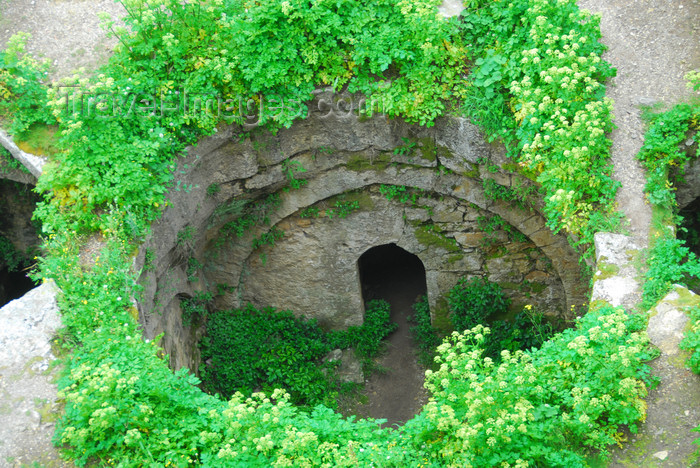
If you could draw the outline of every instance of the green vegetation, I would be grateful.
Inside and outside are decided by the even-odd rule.
[[[497,201],[505,201],[522,210],[526,210],[531,206],[529,198],[536,195],[537,191],[534,186],[525,186],[516,180],[516,185],[513,187],[502,186],[492,179],[483,179],[482,183],[484,190],[484,194],[487,199]]]
[[[375,157],[371,157],[360,154],[351,156],[347,162],[346,167],[351,170],[360,172],[369,170],[380,171],[386,169],[391,162],[391,154],[387,153],[381,153]]]
[[[461,252],[461,248],[455,239],[448,237],[444,234],[443,234],[438,226],[434,224],[428,224],[426,225],[420,225],[414,229],[414,234],[418,242],[428,247],[434,247],[441,248],[450,252]]]
[[[393,154],[403,156],[410,156],[414,149],[417,145],[417,143],[412,141],[408,138],[402,138],[404,145],[397,146],[394,150]]]
[[[30,35],[26,33],[19,33],[10,38],[4,51],[0,51],[0,114],[2,114],[3,126],[9,129],[10,133],[21,138],[27,136],[31,126],[38,124],[51,125],[57,123],[47,104],[47,89],[45,83],[49,66],[48,61],[38,62],[25,52],[25,47]]]
[[[206,191],[207,195],[207,196],[212,197],[216,196],[220,191],[221,189],[220,184],[217,183],[213,183],[208,186]]]
[[[499,285],[480,278],[467,279],[463,277],[450,291],[448,295],[448,304],[451,321],[455,330],[460,331],[471,329],[479,325],[490,327],[490,333],[484,340],[484,355],[499,363],[503,349],[510,352],[538,348],[553,335],[553,327],[547,322],[542,313],[535,311],[532,306],[528,305],[511,320],[495,319],[508,315],[510,301],[504,294]]]
[[[201,342],[202,360],[212,362],[201,370],[204,387],[212,394],[217,393],[227,400],[238,391],[247,396],[256,391],[272,392],[276,388],[286,388],[295,404],[314,406],[321,403],[333,408],[337,390],[327,376],[332,372],[332,364],[322,362],[322,358],[331,350],[324,333],[315,321],[298,320],[290,311],[276,311],[270,308],[259,310],[249,305],[243,309],[217,312],[209,316],[206,335]]]
[[[225,217],[232,217],[233,219],[223,224],[219,230],[219,235],[216,240],[216,244],[219,248],[228,242],[232,242],[236,239],[241,237],[253,227],[263,225],[269,225],[270,221],[269,214],[280,205],[281,201],[279,194],[270,194],[264,199],[255,202],[241,201],[234,201],[221,207],[213,213],[212,219],[219,219]],[[273,233],[268,233],[267,237],[258,239],[258,242],[263,242],[260,245],[274,241],[277,234]],[[256,240],[253,240],[253,249],[257,248]]]
[[[646,310],[652,307],[671,290],[673,283],[687,283],[690,277],[700,277],[700,262],[695,255],[685,246],[683,241],[669,236],[664,236],[655,240],[649,252],[647,263],[648,268],[645,274],[645,279],[643,287],[643,295],[642,308]]]
[[[19,270],[21,268],[27,266],[28,260],[27,256],[16,249],[9,239],[2,235],[0,235],[0,266],[4,266],[10,272]]]
[[[614,73],[602,59],[597,19],[579,11],[572,0],[469,1],[464,16],[445,21],[436,16],[437,1],[341,0],[331,3],[290,0],[252,3],[211,1],[193,2],[126,0],[126,29],[104,20],[121,42],[109,64],[92,78],[78,77],[63,84],[80,86],[80,92],[115,97],[113,102],[100,102],[89,112],[74,112],[74,97],[40,87],[40,67],[10,48],[3,58],[3,102],[17,133],[37,122],[60,125],[59,148],[38,184],[45,201],[36,209],[46,236],[46,255],[40,259],[41,276],[54,278],[64,294],[59,298],[68,342],[80,343],[66,362],[66,374],[59,384],[67,409],[56,427],[55,440],[78,465],[93,464],[204,466],[412,466],[425,461],[433,466],[499,465],[585,466],[584,453],[613,444],[622,425],[633,425],[645,416],[640,365],[649,355],[637,319],[607,307],[586,315],[575,328],[556,336],[536,351],[503,355],[500,366],[481,356],[481,329],[456,335],[438,349],[441,368],[427,380],[434,399],[418,416],[400,429],[381,429],[377,421],[344,419],[321,405],[307,413],[293,406],[284,391],[246,396],[236,392],[227,403],[202,392],[188,370],[170,371],[156,342],[145,343],[128,305],[138,290],[130,259],[135,244],[166,205],[166,193],[173,188],[176,155],[201,137],[214,133],[220,123],[244,123],[240,115],[209,112],[154,112],[157,94],[172,109],[182,97],[177,91],[256,103],[258,123],[275,131],[307,113],[304,105],[316,87],[329,85],[364,95],[371,104],[361,112],[366,116],[380,112],[426,126],[448,110],[472,115],[493,139],[501,138],[518,164],[538,174],[550,227],[576,234],[586,246],[597,229],[613,225],[612,204],[616,188],[607,162],[610,103],[603,99],[603,81]],[[235,202],[222,207],[222,243],[241,236],[253,226],[266,221],[272,203]],[[79,239],[101,232],[108,243],[90,270],[78,264]],[[361,170],[387,167],[366,160],[357,162]]]
[[[29,171],[24,165],[11,155],[9,151],[4,148],[5,147],[0,146],[0,174],[7,174],[11,170],[19,170],[25,173],[29,173]]]
[[[697,306],[689,309],[690,326],[688,331],[685,335],[680,345],[681,348],[691,351],[692,354],[688,363],[692,371],[700,375],[700,307]]]
[[[682,167],[693,158],[700,156],[700,147],[693,156],[681,144],[690,139],[698,143],[700,136],[700,101],[689,104],[685,103],[677,104],[669,110],[660,114],[647,113],[650,125],[645,135],[644,143],[638,157],[647,170],[647,183],[645,189],[648,199],[654,206],[656,217],[655,223],[656,237],[653,241],[647,257],[647,270],[645,277],[642,308],[649,309],[670,290],[673,283],[679,282],[687,284],[700,276],[700,261],[681,238],[677,240],[672,224],[676,222],[671,213],[677,208],[674,192],[674,185],[682,173]],[[687,75],[689,86],[695,90],[700,90],[700,75],[696,72]],[[674,175],[673,168],[678,168]]]
[[[566,0],[551,2],[525,0],[512,2],[506,6],[499,2],[472,1],[463,16],[465,40],[481,49],[470,77],[471,85],[462,111],[478,120],[492,140],[499,138],[504,141],[510,153],[525,170],[535,172],[544,195],[546,216],[550,227],[555,231],[564,230],[578,236],[577,244],[590,254],[585,247],[591,243],[595,231],[614,228],[620,216],[614,213],[614,199],[618,183],[612,180],[608,156],[610,142],[605,135],[612,129],[610,113],[612,105],[604,96],[604,81],[616,72],[599,57],[605,47],[600,44],[599,17],[579,11],[574,1]]]
[[[447,466],[499,466],[505,462],[514,466],[588,466],[584,456],[573,447],[588,447],[606,452],[605,447],[619,441],[621,425],[644,418],[646,389],[641,379],[641,361],[650,358],[644,333],[645,319],[641,316],[629,316],[623,310],[607,307],[590,312],[578,321],[575,327],[556,335],[538,350],[512,353],[504,349],[499,364],[482,355],[490,330],[480,325],[461,334],[456,333],[438,348],[440,370],[427,373],[427,386],[435,397],[420,414],[407,424],[403,432],[411,435],[414,446],[423,444],[425,457]],[[636,433],[636,425],[630,424],[631,431]]]
[[[413,324],[410,329],[414,341],[418,347],[419,352],[418,357],[422,365],[429,367],[433,365],[434,361],[435,350],[442,341],[443,336],[437,328],[433,326],[430,314],[430,308],[428,302],[427,296],[423,296],[420,300],[413,305],[414,314],[408,318],[409,323]]]
[[[498,215],[486,216],[479,215],[477,218],[478,227],[487,235],[483,240],[484,247],[488,247],[497,242],[497,238],[493,234],[500,229],[506,233],[510,241],[515,242],[527,242],[527,237],[511,225],[504,219]]]
[[[295,190],[300,188],[307,184],[307,180],[298,178],[297,179],[297,175],[306,171],[302,164],[298,161],[285,160],[282,165],[282,171],[284,175],[288,182],[288,186],[283,190],[287,191],[291,189]]]
[[[488,316],[495,315],[505,315],[510,305],[510,300],[503,294],[499,285],[480,278],[467,279],[463,277],[450,291],[448,295],[448,301],[452,322],[456,331],[462,331],[483,323]]]
[[[647,170],[647,183],[645,189],[648,199],[652,204],[671,209],[675,208],[676,204],[673,192],[673,185],[677,179],[682,179],[683,166],[693,158],[700,156],[700,144],[694,155],[681,144],[688,141],[700,142],[700,100],[693,103],[679,103],[666,112],[656,114],[649,112],[645,113],[651,125],[645,134],[644,143],[638,157]],[[700,91],[700,75],[691,73],[686,76],[689,81],[689,86]]]
[[[213,295],[208,292],[197,292],[193,297],[183,299],[181,302],[182,322],[184,327],[189,327],[193,325],[198,325],[207,317],[209,308],[213,299]]]
[[[333,206],[335,208],[330,208],[326,210],[325,215],[330,219],[337,217],[341,219],[346,218],[350,213],[361,208],[358,200],[352,201],[337,200]]]
[[[697,97],[690,103],[679,103],[666,112],[656,114],[647,112],[650,125],[645,135],[644,143],[638,157],[647,170],[647,183],[645,189],[649,201],[654,207],[655,237],[647,255],[647,270],[643,287],[642,309],[650,309],[670,291],[674,283],[695,284],[700,280],[700,260],[686,243],[686,239],[693,239],[693,235],[682,235],[676,238],[674,224],[678,222],[673,215],[677,208],[673,185],[682,180],[683,168],[685,164],[700,155],[700,101]],[[687,308],[690,317],[690,324],[680,345],[692,353],[687,365],[696,373],[700,373],[700,315],[696,306]],[[700,92],[700,70],[686,74],[689,88]],[[699,147],[694,154],[682,145],[687,141],[695,144]],[[699,425],[694,431],[700,431]]]
[[[315,321],[295,317],[290,311],[277,311],[271,308],[259,310],[250,305],[240,310],[220,311],[209,315],[206,334],[201,343],[203,361],[211,363],[202,370],[203,386],[211,393],[217,393],[227,400],[238,391],[247,396],[257,391],[271,392],[276,388],[288,389],[294,404],[312,407],[320,404],[335,409],[339,384],[334,377],[333,370],[337,363],[325,362],[321,359],[334,349],[354,348],[357,356],[363,360],[366,368],[370,368],[372,359],[378,356],[383,340],[397,325],[389,321],[389,305],[384,301],[371,301],[367,304],[364,325],[343,331],[324,332]]]

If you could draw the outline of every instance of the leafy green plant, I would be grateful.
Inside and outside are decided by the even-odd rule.
[[[220,184],[216,183],[211,183],[207,188],[206,192],[207,196],[212,197],[216,196],[221,190],[221,188]]]
[[[690,327],[680,344],[680,348],[688,350],[692,353],[688,362],[689,366],[693,372],[700,375],[700,307],[695,307],[688,310],[689,315]]]
[[[284,190],[298,189],[306,185],[307,181],[306,179],[297,178],[297,175],[306,171],[306,170],[301,163],[302,162],[296,161],[285,160],[282,165],[282,170],[284,175],[288,182],[288,187]]]
[[[230,213],[235,216],[234,219],[224,224],[219,230],[219,236],[215,244],[219,247],[226,243],[241,237],[253,227],[259,225],[266,225],[270,223],[269,214],[282,203],[278,194],[270,194],[264,199],[252,203],[247,202],[241,206],[238,204],[230,204],[227,206],[233,206]],[[221,212],[220,216],[223,217],[225,214]]]
[[[472,328],[484,323],[488,316],[505,314],[510,304],[510,300],[504,295],[499,285],[480,278],[467,279],[463,277],[448,293],[447,297],[451,320],[456,330],[460,331]]]
[[[192,297],[181,300],[180,304],[182,316],[182,323],[184,327],[189,327],[195,323],[198,323],[207,317],[209,307],[213,298],[212,294],[208,292],[198,292]]]
[[[155,254],[154,250],[150,248],[146,248],[144,255],[144,261],[143,270],[147,272],[153,270],[154,268]]]
[[[282,239],[284,236],[284,231],[274,226],[267,232],[263,233],[252,241],[252,249],[255,250],[263,246],[268,245],[274,247],[276,241]]]
[[[678,282],[682,283],[687,281],[688,276],[700,277],[700,262],[695,255],[685,246],[683,241],[672,237],[662,237],[655,241],[649,252],[647,262],[648,268],[644,278],[642,308],[647,309],[655,305],[671,288],[672,284]]]
[[[193,251],[194,247],[194,237],[196,234],[196,229],[192,226],[186,226],[178,232],[176,240],[176,245],[184,252],[189,252]]]
[[[432,326],[432,324],[427,296],[423,296],[420,300],[413,305],[414,314],[408,317],[408,321],[414,324],[410,329],[411,334],[418,347],[418,354],[419,362],[427,367],[432,367],[435,350],[442,340],[438,329]]]
[[[484,194],[487,199],[495,201],[504,201],[509,202],[514,206],[522,210],[527,210],[530,206],[529,196],[530,197],[536,194],[536,189],[532,186],[526,186],[518,182],[514,187],[508,187],[498,184],[494,179],[482,179],[482,185],[484,190]]]
[[[418,417],[408,422],[403,431],[410,439],[413,447],[422,447],[426,458],[444,466],[499,466],[505,463],[523,466],[587,466],[585,447],[606,454],[606,446],[618,442],[621,426],[628,425],[633,433],[637,431],[636,423],[644,419],[646,388],[640,377],[642,362],[652,357],[644,331],[645,325],[642,315],[629,316],[623,310],[606,307],[589,313],[578,321],[575,328],[566,330],[545,343],[539,350],[526,353],[503,351],[499,365],[483,355],[483,343],[490,330],[480,325],[460,333],[454,333],[438,350],[439,370],[426,373],[427,385],[434,397]],[[585,375],[596,375],[582,385],[578,378]]]
[[[504,231],[512,242],[527,242],[527,237],[511,225],[504,219],[498,215],[487,216],[479,215],[477,218],[477,223],[479,227],[487,236],[483,239],[483,245],[486,247],[496,244],[497,240],[494,234],[495,232],[500,230]]]
[[[47,104],[47,89],[43,84],[47,79],[49,66],[48,61],[39,62],[26,53],[26,43],[31,36],[27,33],[19,33],[12,36],[8,41],[6,49],[0,52],[0,111],[5,119],[9,121],[9,129],[12,134],[22,136],[34,123],[55,124],[56,120]]]
[[[700,127],[700,104],[693,105],[683,103],[678,104],[668,111],[660,114],[650,114],[650,128],[645,132],[644,143],[637,157],[644,165],[647,171],[647,182],[645,189],[649,201],[653,204],[671,208],[675,207],[675,196],[673,192],[672,172],[675,168],[679,179],[682,175],[683,167],[691,158],[700,156],[700,147],[694,156],[683,147],[682,143],[686,141],[690,132],[695,141],[699,141]]]
[[[300,217],[303,218],[317,218],[319,215],[319,208],[315,206],[309,206],[300,211]]]
[[[202,269],[204,265],[198,260],[194,257],[191,257],[188,259],[186,271],[187,279],[190,282],[197,282],[198,278],[197,273]]]
[[[500,362],[503,350],[513,353],[519,350],[525,351],[539,348],[546,341],[554,335],[554,329],[541,312],[536,311],[531,305],[527,305],[511,320],[502,320],[492,321],[490,325],[491,331],[484,341],[484,356],[489,357],[496,362]]]
[[[570,0],[555,2],[524,0],[509,3],[507,10],[498,2],[480,2],[478,7],[467,8],[462,16],[464,36],[473,45],[477,68],[469,77],[471,84],[463,110],[484,127],[491,139],[499,138],[505,143],[510,155],[524,168],[535,173],[545,195],[545,213],[550,227],[555,231],[562,230],[581,236],[580,245],[586,249],[592,244],[592,233],[584,230],[591,215],[597,212],[613,215],[615,193],[619,184],[611,178],[612,169],[608,161],[610,142],[605,135],[612,129],[610,102],[604,98],[604,81],[615,73],[608,64],[599,58],[604,46],[600,43],[599,18],[582,11]],[[584,179],[573,174],[588,174]]]
[[[206,334],[201,343],[203,360],[211,363],[202,372],[202,378],[206,388],[227,398],[237,391],[247,395],[255,391],[270,390],[279,387],[287,388],[296,404],[312,406],[322,404],[334,408],[338,385],[333,374],[334,363],[321,361],[331,350],[352,348],[368,369],[373,358],[377,357],[382,348],[382,340],[397,326],[389,321],[389,305],[384,301],[370,301],[367,305],[364,324],[340,331],[324,332],[315,321],[296,317],[289,311],[277,311],[271,308],[257,309],[249,304],[244,309],[218,312],[209,315]]]
[[[374,368],[373,359],[379,356],[383,349],[383,340],[397,328],[397,324],[390,320],[390,304],[383,300],[371,300],[366,303],[364,320],[362,326],[352,326],[345,330],[330,332],[329,341],[332,347],[341,349],[354,348],[356,356],[361,360],[364,372],[368,375]]]
[[[341,219],[345,218],[352,212],[360,209],[359,201],[347,201],[339,200],[335,202],[334,207],[326,210],[326,216],[330,219],[337,217]]]
[[[12,170],[18,170],[25,173],[29,173],[29,170],[18,160],[11,155],[9,151],[4,148],[5,147],[0,146],[0,175],[4,174],[8,174]]]
[[[227,399],[237,391],[249,396],[252,392],[282,387],[289,390],[295,403],[313,406],[323,403],[332,407],[337,394],[332,381],[327,376],[329,365],[320,361],[331,349],[326,341],[324,333],[314,320],[309,321],[295,318],[290,311],[276,311],[270,308],[259,310],[249,305],[239,310],[219,311],[209,317],[207,332],[201,344],[203,360],[212,360],[202,373],[204,385],[211,392],[220,394]]]
[[[396,147],[393,152],[394,155],[407,156],[411,154],[413,150],[417,145],[417,143],[412,141],[408,138],[401,137],[404,144]]]

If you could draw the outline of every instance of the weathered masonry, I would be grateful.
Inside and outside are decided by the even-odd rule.
[[[155,223],[136,260],[144,290],[139,300],[139,313],[147,339],[165,331],[164,345],[174,367],[198,368],[197,340],[203,332],[203,323],[182,319],[182,302],[211,294],[214,308],[234,308],[247,302],[293,310],[296,314],[317,318],[324,327],[340,329],[363,321],[363,285],[358,260],[374,246],[394,245],[417,257],[424,267],[427,294],[433,314],[445,313],[444,294],[462,277],[483,277],[501,284],[517,305],[532,304],[551,314],[562,314],[587,301],[588,280],[582,276],[577,255],[563,235],[554,235],[545,225],[536,188],[530,180],[507,170],[510,166],[500,147],[487,144],[477,128],[461,117],[442,118],[430,129],[377,115],[368,119],[317,111],[275,135],[259,128],[248,130],[233,126],[220,128],[217,134],[203,140],[179,161],[178,180],[162,219]]]

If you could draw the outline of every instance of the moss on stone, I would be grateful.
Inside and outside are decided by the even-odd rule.
[[[486,253],[485,258],[488,259],[492,259],[501,258],[506,255],[508,251],[506,247],[501,245],[494,247],[490,247]],[[488,239],[488,236],[483,239]]]
[[[523,167],[518,164],[514,163],[505,163],[500,166],[503,170],[511,173],[515,173],[521,175],[526,178],[536,182],[537,180],[537,173],[533,170],[528,169]]]
[[[461,250],[456,240],[452,238],[449,238],[440,232],[439,228],[435,224],[423,225],[417,227],[414,231],[416,238],[419,242],[427,247],[435,247],[444,249],[451,252],[458,252]]]
[[[58,404],[52,402],[45,399],[35,398],[34,403],[36,410],[39,414],[41,419],[40,419],[42,424],[56,422],[59,418],[62,412]]]
[[[529,284],[529,288],[532,293],[537,294],[538,294],[544,291],[547,287],[547,285],[543,283],[535,282],[530,282]]]
[[[322,206],[326,206],[331,209],[338,201],[350,203],[353,202],[358,202],[360,210],[369,211],[373,210],[375,206],[374,202],[371,197],[366,191],[360,190],[355,190],[346,192],[330,197],[324,201]]]
[[[449,309],[446,297],[443,296],[439,298],[433,311],[432,316],[432,325],[444,335],[449,335],[455,329],[449,317]]]
[[[42,124],[33,124],[27,131],[15,139],[17,146],[23,151],[40,156],[50,156],[60,151],[56,145],[57,141],[56,135],[58,131],[58,127]]]
[[[688,367],[687,363],[691,356],[692,355],[690,351],[679,349],[679,353],[668,356],[667,360],[669,364],[678,369],[687,369]]]
[[[370,157],[366,154],[362,153],[353,155],[349,158],[346,164],[346,167],[351,170],[360,172],[369,170],[380,171],[386,169],[391,162],[391,154],[387,153],[382,153],[377,156]]]
[[[589,303],[589,310],[591,311],[607,306],[611,306],[611,304],[607,301],[600,299],[596,300],[594,300]]]
[[[670,304],[678,308],[684,308],[696,306],[700,306],[700,296],[694,294],[684,287],[675,287],[674,290],[679,296],[678,298],[667,302]]]
[[[597,263],[597,271],[593,279],[594,281],[607,279],[618,275],[620,270],[619,266],[611,263],[606,262],[607,258],[605,256],[601,256]]]
[[[421,159],[432,162],[436,161],[437,157],[437,151],[435,143],[433,139],[429,137],[425,137],[418,140],[418,146],[420,157]]]
[[[441,145],[436,145],[436,155],[438,159],[443,160],[450,159],[454,156],[453,155],[450,150],[446,147]]]
[[[453,255],[451,255],[447,260],[448,264],[452,264],[464,258],[464,254],[460,253],[457,254]]]
[[[471,168],[462,174],[466,177],[478,179],[480,176],[478,166],[474,165],[475,164],[468,163],[468,166]]]

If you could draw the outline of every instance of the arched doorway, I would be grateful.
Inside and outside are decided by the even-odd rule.
[[[421,297],[426,294],[426,274],[424,266],[419,258],[394,244],[385,244],[367,250],[358,260],[358,266],[363,298],[365,302],[374,299],[384,299],[391,305],[391,320],[399,326],[388,338],[386,353],[379,359],[378,366],[386,372],[372,374],[365,387],[367,403],[357,410],[356,416],[387,419],[386,425],[401,424],[412,418],[426,401],[427,393],[423,387],[424,369],[418,364],[416,350],[410,332],[410,326],[407,317],[413,314],[412,305]]]
[[[426,294],[426,273],[422,262],[416,255],[412,254],[392,243],[373,247],[362,254],[358,261],[359,274],[364,302],[374,299],[382,299],[389,300],[388,296],[394,296],[398,293],[414,303],[417,299]]]

